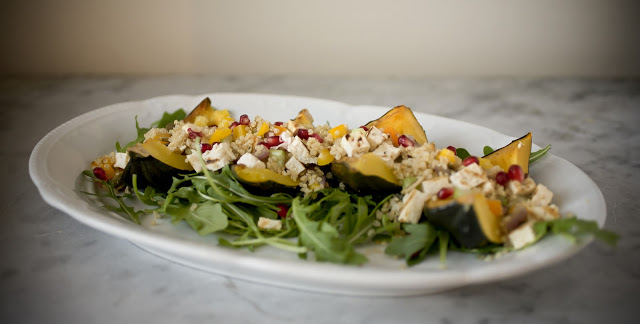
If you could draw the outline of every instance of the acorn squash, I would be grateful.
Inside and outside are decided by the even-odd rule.
[[[401,105],[390,110],[379,118],[366,124],[366,127],[377,127],[385,133],[389,134],[395,146],[398,146],[398,138],[402,135],[411,136],[420,145],[428,142],[426,133],[416,118],[411,109],[403,105]]]
[[[164,163],[150,155],[146,150],[142,149],[142,146],[136,146],[129,149],[128,152],[130,159],[125,168],[119,180],[121,182],[133,188],[133,175],[137,175],[137,188],[142,190],[148,186],[154,187],[156,189],[164,192],[168,191],[171,186],[173,181],[173,177],[177,177],[181,174],[188,173],[183,170],[176,168]]]
[[[489,243],[502,243],[502,231],[500,223],[502,216],[493,213],[488,202],[484,195],[480,193],[464,195],[455,199],[452,198],[443,200],[429,201],[423,211],[423,214],[428,221],[434,225],[441,227],[448,231],[461,246],[465,248],[477,248],[485,245]]]
[[[248,168],[243,165],[233,165],[231,170],[237,180],[246,185],[264,192],[272,193],[283,192],[289,192],[295,190],[299,184],[298,181],[293,180],[292,178],[286,175],[279,174],[271,170],[264,168]]]
[[[207,126],[213,125],[215,109],[212,107],[210,98],[207,97],[201,101],[184,119],[184,123],[195,123],[197,117],[201,116],[206,118],[206,122]]]
[[[337,179],[354,190],[360,192],[373,193],[378,192],[383,193],[399,191],[401,187],[397,178],[394,173],[392,168],[380,157],[372,153],[368,153],[358,157],[343,158],[338,161],[331,162],[331,171]]]
[[[301,110],[298,114],[293,120],[296,124],[298,124],[302,125],[307,128],[309,128],[313,127],[313,118],[309,111],[306,108]]]
[[[529,133],[511,142],[507,145],[483,157],[483,158],[488,160],[494,165],[500,166],[506,173],[510,166],[516,164],[521,167],[525,174],[528,174],[529,159],[531,154],[532,138],[531,133]]]

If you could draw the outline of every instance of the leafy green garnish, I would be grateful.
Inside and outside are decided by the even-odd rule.
[[[529,159],[529,163],[531,164],[535,162],[545,155],[550,149],[551,147],[550,143],[549,145],[542,149],[531,153]]]
[[[104,198],[109,198],[113,200],[118,204],[116,206],[105,204],[102,207],[111,211],[127,215],[135,224],[140,224],[140,217],[145,211],[135,211],[135,209],[124,202],[124,199],[131,198],[133,194],[125,193],[120,195],[116,194],[113,182],[110,180],[105,181],[100,179],[95,176],[92,170],[85,170],[81,173],[93,182],[101,184],[103,189],[107,191],[103,193],[94,193],[82,191],[82,193],[92,196]]]
[[[314,221],[309,218],[313,211],[320,207],[319,203],[306,205],[302,204],[300,198],[294,198],[292,205],[292,217],[295,220],[299,230],[299,242],[313,252],[317,261],[327,261],[336,263],[353,264],[357,265],[365,263],[367,259],[365,256],[355,251],[353,245],[344,240],[340,239],[338,231],[334,226],[324,221]]]
[[[585,220],[574,217],[570,217],[553,220],[536,222],[533,226],[534,232],[536,236],[536,242],[546,235],[549,232],[555,234],[564,236],[574,242],[579,240],[587,236],[592,236],[612,246],[616,246],[619,239],[619,235],[610,231],[599,228],[598,224],[594,221]]]
[[[131,147],[144,140],[144,136],[151,128],[158,127],[164,127],[168,124],[173,122],[176,120],[181,120],[185,118],[186,114],[183,109],[179,109],[172,113],[165,112],[160,120],[152,123],[149,128],[141,128],[138,123],[137,116],[135,116],[135,124],[137,133],[137,137],[132,141],[128,143],[122,148],[119,142],[115,144],[117,152],[125,152],[127,148]]]
[[[408,235],[393,238],[385,250],[385,253],[391,255],[401,257],[406,260],[407,265],[411,266],[421,262],[424,258],[438,236],[436,229],[431,224],[424,222],[425,223],[411,224],[406,224],[402,227]]]
[[[466,149],[462,148],[456,148],[456,154],[459,158],[463,160],[471,155]]]
[[[483,151],[484,156],[485,156],[494,152],[493,148],[492,148],[489,146],[484,146]]]

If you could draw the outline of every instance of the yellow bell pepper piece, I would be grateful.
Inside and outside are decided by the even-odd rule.
[[[442,149],[441,149],[437,157],[440,159],[443,157],[446,159],[448,165],[449,164],[454,164],[456,160],[456,155],[453,151],[446,148]]]
[[[218,127],[209,139],[209,144],[215,143],[216,142],[220,142],[225,138],[232,134],[232,130],[227,127]]]
[[[279,135],[285,131],[287,131],[287,129],[286,127],[274,125],[274,135]]]
[[[268,122],[263,122],[258,130],[258,131],[256,135],[258,136],[262,136],[269,131],[269,126]]]
[[[244,125],[237,125],[237,126],[233,128],[233,138],[234,140],[247,134],[248,130],[248,126]]]
[[[329,149],[325,149],[321,151],[318,157],[318,165],[321,166],[327,165],[333,161],[334,161],[335,158],[330,154],[330,150]]]
[[[217,110],[213,112],[212,120],[210,121],[213,125],[217,126],[228,127],[234,121],[231,117],[229,111],[225,109],[226,110]]]
[[[335,139],[339,138],[347,134],[348,129],[346,125],[347,124],[341,124],[329,130],[329,134]]]

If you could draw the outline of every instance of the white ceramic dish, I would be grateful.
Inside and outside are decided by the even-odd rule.
[[[29,160],[30,175],[46,202],[91,227],[130,241],[152,253],[209,272],[272,285],[321,292],[357,295],[406,295],[430,293],[465,285],[491,282],[524,274],[553,264],[574,255],[589,242],[574,244],[560,237],[550,237],[525,250],[509,254],[492,261],[485,261],[468,254],[450,253],[443,269],[436,257],[408,269],[402,261],[387,257],[380,246],[367,246],[360,249],[371,259],[366,265],[359,267],[337,265],[300,260],[296,255],[268,248],[262,248],[255,252],[218,247],[216,235],[201,237],[184,225],[173,225],[163,219],[153,225],[146,221],[140,226],[100,207],[98,202],[79,192],[90,188],[90,184],[79,175],[95,157],[113,151],[115,140],[125,143],[135,137],[134,116],[144,126],[159,118],[164,111],[171,111],[183,107],[187,112],[206,96],[210,97],[215,107],[222,109],[230,109],[235,116],[244,113],[274,121],[292,118],[301,108],[309,108],[317,123],[328,121],[333,125],[346,121],[352,126],[358,126],[383,114],[389,107],[355,106],[327,100],[300,97],[254,94],[217,93],[197,96],[165,96],[142,101],[122,103],[95,110],[68,121],[45,136],[34,149]],[[602,226],[606,217],[605,201],[599,189],[585,173],[564,159],[549,154],[532,166],[530,173],[535,180],[548,186],[555,193],[554,202],[559,205],[562,213],[571,212],[584,219],[595,220]],[[481,154],[482,146],[500,147],[514,139],[483,127],[438,116],[416,113],[417,117],[427,132],[429,139],[439,147],[450,145],[467,148],[474,154]]]

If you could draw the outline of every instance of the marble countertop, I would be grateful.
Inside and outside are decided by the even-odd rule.
[[[4,323],[196,323],[208,322],[245,323],[305,323],[328,322],[361,323],[433,322],[440,323],[634,323],[640,318],[637,297],[640,292],[640,133],[640,82],[560,79],[429,79],[407,78],[372,79],[338,78],[166,76],[162,77],[0,78],[0,118],[4,123],[0,130],[5,142],[0,149],[0,170],[3,182],[0,200],[0,320]],[[28,160],[33,146],[53,128],[82,113],[114,103],[171,94],[201,94],[210,92],[252,92],[320,97],[349,103],[389,106],[404,104],[418,111],[460,119],[491,128],[511,136],[521,135],[523,128],[534,132],[536,144],[552,143],[553,153],[578,166],[592,178],[602,191],[607,203],[607,228],[623,236],[616,249],[596,242],[568,260],[528,275],[495,283],[465,287],[433,295],[407,297],[371,298],[329,295],[265,286],[199,271],[151,255],[128,242],[89,228],[45,203],[28,176]]]

